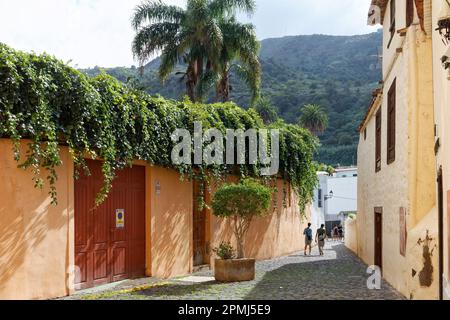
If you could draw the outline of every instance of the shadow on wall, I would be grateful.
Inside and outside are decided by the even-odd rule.
[[[158,214],[151,217],[154,218],[151,241],[152,272],[152,276],[166,278],[189,273],[191,254],[190,238],[192,234],[190,231],[190,220],[191,210],[187,210],[185,203],[170,201],[165,201],[157,197],[155,197],[153,208],[158,207]],[[166,204],[161,204],[162,200]]]
[[[302,218],[299,212],[298,201],[296,196],[288,185],[285,185],[281,179],[277,181],[276,191],[273,196],[272,203],[267,216],[260,218],[254,218],[244,240],[244,246],[245,256],[261,260],[268,259],[291,253],[301,249],[304,244],[303,239],[303,230],[306,226],[309,212],[307,208],[307,218]],[[229,241],[235,246],[236,241],[233,233],[232,222],[226,219],[221,219],[214,217],[212,220],[212,231],[213,247],[218,245],[222,241]],[[284,199],[284,192],[286,191],[286,199]],[[214,193],[215,188],[210,192]]]
[[[29,263],[32,268],[32,262],[30,257],[35,249],[43,242],[52,230],[58,230],[65,226],[67,221],[63,219],[54,216],[62,213],[58,210],[51,210],[50,198],[48,196],[46,200],[33,210],[28,210],[28,207],[19,209],[12,207],[0,206],[0,292],[6,289],[10,280],[14,277],[14,284],[26,285],[33,278],[27,279],[29,272],[20,270],[24,263]],[[17,199],[18,192],[11,192],[7,194],[10,198],[9,203],[16,203],[20,204],[30,202],[23,198]],[[14,186],[16,181],[1,179],[2,183],[10,184],[12,190],[21,190]],[[41,193],[46,193],[46,190],[34,190],[34,192]],[[18,277],[24,277],[25,280],[20,281]],[[33,187],[31,179],[29,180],[30,186]],[[49,254],[55,254],[57,253],[46,252]],[[23,274],[17,274],[17,272],[23,272]],[[29,261],[25,261],[28,257]],[[64,256],[64,259],[68,257]]]

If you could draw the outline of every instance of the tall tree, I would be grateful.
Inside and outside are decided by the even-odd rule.
[[[159,77],[163,81],[168,77],[178,63],[183,61],[187,65],[185,74],[186,92],[192,101],[198,100],[198,95],[203,94],[199,87],[201,79],[204,83],[206,78],[218,73],[218,67],[213,63],[221,60],[219,58],[225,45],[223,32],[220,25],[227,19],[234,16],[238,10],[251,14],[255,8],[255,0],[188,0],[186,10],[175,6],[165,4],[161,1],[151,1],[147,0],[136,7],[132,20],[132,25],[136,32],[132,48],[134,56],[138,59],[141,67],[153,56],[161,52],[161,64],[159,70]]]
[[[240,23],[233,17],[221,22],[220,25],[223,35],[224,43],[219,58],[215,63],[218,67],[218,80],[216,86],[216,94],[217,100],[224,102],[229,100],[232,88],[230,78],[232,71],[246,83],[250,90],[252,95],[252,103],[259,99],[261,79],[261,67],[258,56],[260,48],[260,44],[257,39],[255,29],[252,24],[244,24]]]
[[[325,110],[321,106],[313,104],[308,104],[303,106],[301,110],[301,115],[299,120],[299,124],[303,127],[309,130],[316,135],[322,134],[326,129],[328,125],[328,116]]]
[[[260,116],[266,125],[269,124],[276,122],[278,119],[278,115],[276,109],[272,104],[269,98],[262,97],[255,103],[254,108],[256,111]]]

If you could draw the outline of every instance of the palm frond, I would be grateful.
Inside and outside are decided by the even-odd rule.
[[[176,6],[164,4],[161,0],[153,1],[148,0],[143,2],[135,8],[134,12],[131,19],[131,23],[133,28],[137,30],[145,23],[149,23],[170,22],[179,24],[185,17],[185,11],[181,8]]]
[[[161,57],[161,63],[159,69],[159,78],[163,81],[165,81],[177,64],[180,58],[177,46],[173,44],[166,46],[163,51]]]
[[[163,22],[161,23],[156,23],[149,26],[143,27],[136,34],[132,44],[132,51],[135,58],[139,60],[140,65],[144,64],[151,56],[158,53],[163,50],[166,46],[170,45],[175,39],[179,29],[179,25],[175,23],[167,22]]]
[[[235,70],[236,74],[241,80],[245,82],[249,89],[252,95],[251,104],[253,105],[260,97],[260,93],[261,75],[259,61],[254,65],[250,64],[246,66],[243,66],[238,64],[234,65]]]
[[[253,14],[256,9],[256,0],[212,0],[209,5],[210,10],[214,15],[219,16],[223,16],[227,14],[232,14],[236,12],[236,11],[240,11],[244,12],[248,14]]]

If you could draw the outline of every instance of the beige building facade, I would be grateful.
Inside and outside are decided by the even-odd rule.
[[[438,173],[438,178],[437,199],[439,214],[438,224],[441,231],[440,236],[440,240],[441,244],[440,251],[442,258],[440,269],[442,270],[442,296],[446,299],[450,299],[450,200],[450,32],[450,1],[442,0],[438,1],[433,1],[432,15],[433,19],[432,23],[433,27],[433,72],[434,94],[434,103],[436,130],[435,144],[436,148],[436,169]],[[441,33],[437,30],[438,26],[442,26]]]
[[[406,297],[412,299],[435,299],[439,298],[438,243],[438,213],[436,201],[436,169],[434,147],[433,77],[432,70],[432,1],[396,0],[385,1],[373,0],[369,15],[369,24],[381,23],[383,27],[383,60],[382,77],[379,89],[374,91],[372,102],[360,127],[360,142],[358,148],[359,181],[358,186],[358,212],[355,230],[357,234],[350,246],[368,265],[376,265],[380,267],[384,278]]]

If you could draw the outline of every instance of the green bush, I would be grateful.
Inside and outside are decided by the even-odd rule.
[[[237,255],[239,259],[244,257],[243,247],[244,237],[250,226],[251,221],[255,217],[261,217],[268,213],[268,211],[273,191],[272,189],[261,184],[257,181],[253,179],[244,179],[238,184],[226,184],[219,188],[213,197],[212,204],[213,214],[218,217],[223,218],[228,218],[232,220],[234,233],[237,241]]]
[[[96,202],[100,203],[107,197],[116,171],[130,165],[134,159],[143,160],[150,164],[177,169],[182,177],[192,178],[197,173],[205,182],[209,173],[221,179],[231,173],[246,177],[259,177],[259,165],[226,166],[220,165],[175,166],[171,160],[171,152],[174,146],[171,135],[176,128],[186,128],[193,134],[195,121],[201,121],[204,129],[217,128],[225,133],[225,129],[276,128],[280,130],[280,176],[291,183],[300,200],[299,205],[302,212],[312,197],[316,179],[312,158],[317,146],[317,140],[306,130],[279,121],[266,127],[254,109],[244,110],[233,103],[215,104],[194,104],[187,101],[167,100],[159,96],[151,96],[132,85],[126,85],[105,74],[91,78],[47,54],[37,55],[14,50],[0,42],[0,137],[13,139],[15,158],[24,169],[30,168],[33,172],[35,187],[43,187],[46,175],[53,203],[57,200],[55,185],[57,177],[55,168],[62,163],[59,153],[61,144],[68,146],[74,160],[76,177],[82,170],[88,171],[84,159],[85,153],[103,161],[104,183]],[[30,139],[28,152],[20,155],[18,147],[21,139]]]
[[[234,249],[230,243],[231,242],[222,242],[218,247],[213,249],[213,251],[219,258],[223,260],[227,260],[234,259],[236,255]]]

